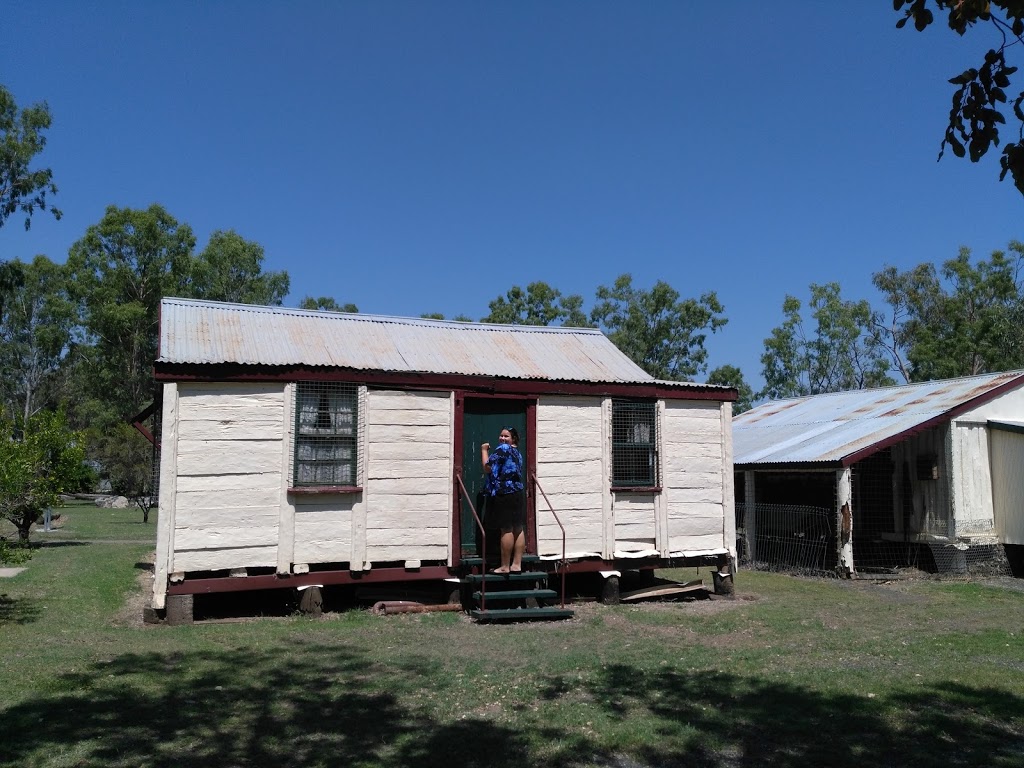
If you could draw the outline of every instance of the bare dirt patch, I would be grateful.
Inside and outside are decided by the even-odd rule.
[[[144,627],[143,610],[148,605],[153,588],[155,551],[151,551],[141,562],[136,564],[138,571],[136,578],[136,588],[130,592],[123,606],[113,618],[113,624],[117,626]]]

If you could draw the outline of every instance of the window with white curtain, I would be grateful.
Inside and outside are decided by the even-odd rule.
[[[357,483],[358,451],[358,386],[353,384],[330,382],[299,382],[296,387],[294,458],[293,486],[352,486]]]

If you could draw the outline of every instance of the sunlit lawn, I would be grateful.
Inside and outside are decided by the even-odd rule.
[[[556,766],[567,765],[676,766],[1024,766],[1024,592],[1008,588],[924,581],[889,585],[796,579],[770,574],[740,573],[737,600],[612,607],[580,604],[576,619],[561,623],[479,627],[458,613],[379,618],[362,609],[311,619],[296,616],[178,627],[141,625],[140,574],[146,574],[155,522],[144,528],[138,510],[122,510],[123,522],[112,525],[112,510],[82,510],[70,514],[60,540],[37,551],[24,573],[0,583],[0,764],[14,766]],[[137,543],[110,531],[109,526],[148,530]]]

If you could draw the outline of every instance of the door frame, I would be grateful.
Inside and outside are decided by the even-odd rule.
[[[530,481],[536,470],[536,422],[537,398],[533,396],[495,394],[484,394],[467,390],[455,390],[454,438],[453,453],[453,503],[451,511],[452,531],[451,547],[453,564],[458,565],[462,557],[461,507],[463,493],[456,476],[465,476],[465,468],[462,464],[464,449],[465,408],[467,400],[503,400],[516,402],[525,405],[526,434],[525,445],[526,453],[526,477],[524,481],[526,492],[526,523],[525,532],[527,553],[537,553],[536,518],[536,503],[533,485]]]

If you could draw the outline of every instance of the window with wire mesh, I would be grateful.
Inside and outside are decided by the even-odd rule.
[[[354,486],[357,482],[358,452],[357,434],[358,424],[358,386],[351,384],[328,382],[298,382],[296,390],[294,464],[294,486]]]
[[[616,487],[654,487],[658,485],[657,423],[656,403],[652,401],[637,401],[613,399],[612,404],[612,485]]]

